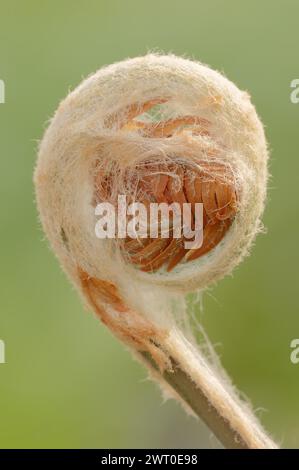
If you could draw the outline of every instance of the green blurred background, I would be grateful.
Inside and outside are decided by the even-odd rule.
[[[189,0],[185,1],[97,0],[74,1],[0,0],[0,78],[6,83],[6,103],[0,105],[1,245],[0,284],[0,337],[6,344],[6,364],[0,364],[0,447],[109,447],[215,447],[220,446],[207,429],[185,414],[175,402],[163,403],[158,388],[146,380],[146,372],[90,313],[85,311],[48,248],[37,220],[32,179],[37,143],[58,103],[81,79],[103,65],[152,50],[170,51],[200,60],[225,73],[242,88],[249,91],[263,121],[272,152],[269,200],[264,220],[268,234],[259,236],[251,256],[228,278],[204,297],[204,312],[198,315],[235,383],[251,400],[265,426],[284,447],[299,447],[299,367],[290,363],[290,341],[299,336],[298,293],[298,182],[299,106],[290,102],[290,81],[299,77],[298,32],[299,3],[295,0],[207,1]]]

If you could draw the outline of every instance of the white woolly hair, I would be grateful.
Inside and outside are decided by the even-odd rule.
[[[247,254],[254,238],[261,226],[260,220],[266,195],[268,152],[263,128],[248,94],[240,90],[221,74],[200,63],[169,55],[149,55],[127,60],[102,68],[85,80],[62,101],[41,142],[35,176],[37,201],[42,225],[66,273],[81,293],[84,299],[105,324],[142,360],[147,352],[160,371],[173,371],[173,363],[177,364],[191,379],[221,416],[249,447],[276,447],[265,434],[246,405],[240,400],[221,370],[213,371],[203,352],[203,347],[195,346],[186,310],[184,293],[195,291],[199,292],[231,271]],[[95,214],[95,177],[98,172],[108,170],[113,174],[110,190],[114,196],[118,193],[132,194],[135,182],[127,178],[128,171],[138,168],[144,172],[148,161],[162,163],[176,161],[185,165],[210,161],[211,155],[219,164],[229,168],[238,196],[237,212],[222,241],[205,255],[193,261],[178,264],[170,273],[163,267],[155,272],[146,273],[133,266],[122,254],[119,241],[97,238],[95,232],[97,218]],[[190,116],[208,121],[210,133],[176,132],[167,137],[147,137],[132,126],[122,126],[132,118],[132,109],[140,110],[141,119],[148,123],[151,117],[143,105],[148,102],[159,103],[154,122]],[[151,371],[167,393],[179,398],[162,377]]]
[[[54,250],[67,274],[79,286],[78,265],[92,277],[110,280],[116,285],[128,304],[159,324],[167,318],[166,325],[174,314],[169,315],[169,300],[178,294],[203,289],[227,274],[247,255],[251,244],[260,227],[260,218],[264,205],[267,177],[267,147],[263,127],[250,100],[248,93],[241,91],[231,82],[221,74],[200,63],[169,55],[149,55],[127,60],[102,68],[85,80],[62,101],[41,142],[35,178],[38,205],[42,224]],[[202,257],[192,262],[179,264],[171,273],[161,269],[154,273],[144,273],[125,261],[112,240],[99,240],[95,235],[96,218],[93,203],[95,162],[100,162],[104,167],[117,161],[118,168],[125,168],[147,158],[170,159],[174,158],[193,159],[208,159],[209,151],[221,148],[219,160],[229,165],[232,170],[239,193],[238,209],[234,222],[219,245]],[[125,119],[128,107],[157,99],[167,100],[163,105],[163,114],[175,118],[186,115],[209,119],[213,131],[210,136],[178,134],[167,139],[159,138],[148,139],[134,131],[124,132],[117,124],[121,119]],[[111,116],[118,116],[114,124],[108,125]]]

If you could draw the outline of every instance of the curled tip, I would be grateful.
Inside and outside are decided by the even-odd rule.
[[[164,387],[168,383],[186,406],[202,416],[224,443],[262,448],[274,446],[252,416],[239,401],[234,390],[224,383],[207,363],[199,347],[196,351],[182,325],[186,325],[184,293],[203,289],[231,272],[249,251],[263,210],[267,177],[267,148],[263,127],[248,96],[222,75],[200,63],[169,55],[150,54],[144,57],[126,60],[101,69],[70,93],[59,107],[41,142],[35,174],[36,195],[42,225],[64,269],[89,306],[108,328],[143,360]],[[152,203],[175,207],[166,224],[164,214],[159,213],[155,221],[148,219]],[[194,232],[195,243],[193,247],[186,245],[185,221],[181,214],[187,203],[189,220],[188,234]],[[136,228],[134,207],[144,214]],[[199,205],[202,209],[201,225],[197,219]],[[127,213],[120,195],[131,208]],[[98,212],[101,204],[105,205],[106,214]],[[99,216],[106,221],[99,228]]]

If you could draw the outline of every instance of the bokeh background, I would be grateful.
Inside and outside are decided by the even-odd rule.
[[[299,447],[299,367],[290,362],[290,341],[299,336],[298,293],[298,242],[299,106],[290,102],[290,82],[299,76],[298,49],[298,27],[299,3],[295,0],[260,1],[178,0],[83,0],[76,1],[0,0],[0,78],[6,83],[6,103],[0,105],[0,195],[1,238],[0,287],[0,337],[6,344],[6,364],[0,364],[0,448],[57,447],[83,448],[192,447],[203,448],[220,446],[205,427],[185,414],[175,402],[163,403],[158,388],[146,379],[146,372],[92,315],[84,310],[76,294],[68,283],[48,247],[38,223],[32,181],[37,144],[59,101],[86,76],[103,65],[152,50],[170,51],[200,60],[223,72],[243,89],[248,89],[264,123],[272,154],[269,199],[264,221],[268,233],[259,236],[251,256],[229,277],[204,296],[204,309],[198,315],[235,383],[251,400],[265,426],[284,447]]]

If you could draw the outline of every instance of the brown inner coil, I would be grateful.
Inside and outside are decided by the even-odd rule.
[[[212,250],[223,238],[232,223],[237,211],[238,196],[236,191],[234,177],[230,166],[216,160],[212,154],[208,159],[189,162],[180,158],[168,160],[162,163],[155,159],[144,161],[129,172],[124,178],[136,179],[136,185],[134,189],[134,201],[144,203],[147,207],[150,202],[165,202],[169,204],[176,202],[181,205],[186,202],[191,204],[192,215],[194,224],[194,203],[203,203],[203,242],[200,248],[186,250],[184,245],[185,237],[173,238],[171,230],[169,238],[142,238],[136,239],[127,237],[121,245],[122,252],[128,261],[137,266],[143,271],[152,272],[165,265],[167,271],[171,271],[179,262],[187,262],[197,259]],[[109,125],[116,125],[124,131],[136,131],[149,138],[169,138],[176,134],[188,131],[195,135],[210,136],[209,127],[211,123],[203,118],[188,116],[157,122],[147,122],[134,119],[139,115],[156,105],[166,102],[158,99],[143,104],[143,106],[132,105],[126,114],[126,119],[115,116],[110,118]],[[96,201],[109,200],[111,187],[114,175],[112,170],[104,173],[102,168],[96,173],[95,182]]]

